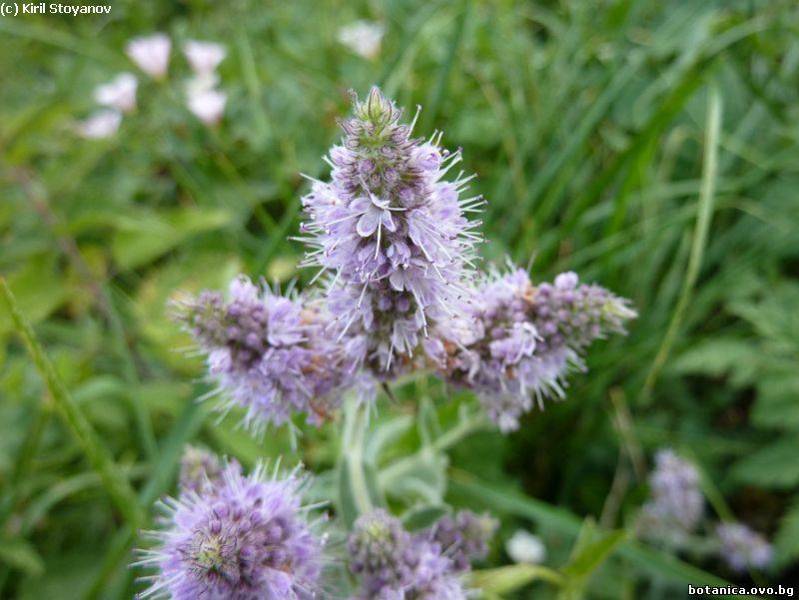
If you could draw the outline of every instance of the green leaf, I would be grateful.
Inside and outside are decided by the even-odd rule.
[[[37,323],[48,316],[66,301],[68,293],[62,277],[56,270],[54,257],[50,255],[44,255],[27,260],[23,267],[7,277],[9,286],[14,289],[19,304],[25,307],[27,317],[33,323]],[[0,311],[0,335],[14,329],[14,323],[9,312]]]
[[[411,508],[402,515],[402,520],[406,529],[410,531],[416,531],[424,529],[430,526],[443,516],[448,513],[448,508],[442,504],[440,505],[422,505]]]
[[[799,496],[796,496],[792,505],[781,519],[780,525],[774,540],[774,544],[776,551],[776,562],[781,566],[785,566],[799,558]]]
[[[625,531],[614,531],[605,533],[597,530],[593,520],[586,520],[577,541],[571,558],[566,566],[562,569],[566,582],[565,587],[560,594],[560,598],[582,598],[590,576],[607,560],[625,538]]]
[[[24,539],[16,539],[14,540],[0,540],[0,561],[31,576],[40,576],[44,571],[44,564],[42,559],[32,545]]]
[[[442,503],[447,481],[446,472],[448,460],[445,454],[424,447],[422,450],[383,469],[379,474],[379,481],[380,489],[388,496],[409,504],[420,501],[425,503],[434,504]]]
[[[339,509],[344,522],[349,529],[359,515],[369,511],[376,506],[380,506],[384,504],[379,494],[374,469],[360,461],[357,457],[345,456],[340,462],[338,472],[338,495]]]
[[[736,463],[732,470],[733,477],[740,482],[767,488],[782,489],[789,489],[799,484],[799,460],[797,460],[797,440],[792,436],[777,441],[764,447]]]
[[[378,424],[368,436],[365,445],[365,455],[371,457],[375,461],[377,461],[385,449],[395,442],[400,438],[410,429],[414,422],[413,418],[407,415],[402,415],[385,422]]]
[[[540,565],[520,564],[515,564],[492,569],[476,570],[469,575],[469,586],[488,593],[498,595],[511,593],[535,581],[545,581],[558,586],[563,584],[563,576],[555,570]]]
[[[586,577],[594,572],[610,555],[624,539],[626,535],[624,531],[614,531],[599,534],[599,538],[584,545],[571,559],[568,564],[563,570],[565,574],[574,577]]]
[[[799,377],[792,375],[781,375],[773,374],[758,383],[757,388],[757,398],[751,412],[752,421],[756,426],[778,429],[799,430]]]
[[[749,341],[735,338],[721,337],[701,341],[683,353],[672,362],[670,370],[678,374],[687,375],[703,375],[711,377],[732,376],[732,383],[739,386],[752,383],[756,378],[757,368],[763,352]]]
[[[112,242],[112,255],[117,264],[123,269],[132,269],[148,263],[176,247],[189,237],[198,233],[221,228],[230,224],[233,219],[233,213],[222,210],[200,210],[191,208],[162,213],[143,213],[133,218],[121,218],[116,222],[117,230]]]
[[[344,423],[341,442],[342,451],[339,457],[337,473],[338,501],[338,508],[347,527],[351,527],[359,515],[368,512],[377,506],[383,506],[385,503],[378,485],[376,468],[370,457],[364,456],[364,439],[367,415],[367,408],[355,398],[348,398],[344,408]]]

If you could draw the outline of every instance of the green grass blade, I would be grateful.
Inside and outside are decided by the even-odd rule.
[[[701,190],[697,206],[697,216],[687,268],[681,292],[666,333],[645,380],[643,398],[648,398],[660,372],[666,361],[677,338],[698,277],[705,248],[707,244],[714,202],[716,183],[718,176],[718,150],[721,126],[722,100],[718,90],[715,85],[710,88],[708,99],[708,110]]]
[[[643,56],[634,54],[627,65],[616,74],[591,107],[575,130],[573,135],[569,137],[568,143],[548,161],[546,165],[537,173],[529,188],[527,196],[515,206],[512,218],[508,218],[502,234],[502,238],[509,239],[516,234],[524,222],[524,217],[529,214],[530,208],[534,202],[556,178],[561,168],[574,158],[587,141],[592,131],[611,107],[613,102],[622,92],[635,75],[643,61]]]
[[[450,74],[463,38],[463,34],[471,2],[467,0],[463,2],[456,20],[445,58],[439,70],[436,82],[428,98],[426,109],[423,114],[421,132],[425,135],[429,135],[437,118],[441,103],[447,89]]]
[[[62,415],[68,427],[75,437],[93,467],[99,475],[108,494],[116,507],[128,523],[135,527],[139,526],[144,520],[144,514],[137,500],[134,490],[124,478],[109,451],[101,443],[95,431],[77,406],[39,343],[31,326],[19,308],[13,295],[4,278],[0,278],[0,290],[16,329],[26,344],[37,369],[44,380],[56,407]]]

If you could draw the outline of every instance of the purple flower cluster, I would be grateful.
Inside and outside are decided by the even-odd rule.
[[[517,269],[504,274],[493,273],[479,286],[468,313],[446,324],[443,337],[446,341],[430,340],[430,351],[446,380],[457,386],[475,390],[489,415],[504,432],[518,428],[520,416],[532,409],[534,397],[540,406],[545,396],[563,397],[564,378],[571,368],[583,368],[581,354],[593,341],[610,333],[623,333],[625,321],[636,316],[627,301],[596,285],[579,284],[577,275],[570,272],[559,275],[553,284],[544,283],[534,287],[525,270]]]
[[[432,526],[429,538],[441,547],[447,556],[452,559],[456,570],[465,571],[469,569],[472,562],[484,559],[488,552],[488,543],[495,534],[499,523],[492,517],[486,514],[479,515],[467,510],[462,510],[453,515],[445,515]]]
[[[168,499],[164,505],[168,509],[163,529],[154,534],[161,544],[157,549],[142,551],[143,558],[138,564],[158,569],[150,579],[151,584],[141,597],[168,597],[178,600],[204,598],[219,600],[252,600],[264,598],[298,600],[314,598],[320,589],[323,541],[313,533],[301,501],[301,490],[306,480],[295,471],[286,477],[266,479],[262,466],[246,478],[237,465],[228,465],[214,484],[200,494],[186,489],[179,499]]]
[[[462,198],[469,178],[459,174],[454,181],[443,180],[447,172],[461,160],[460,151],[451,153],[440,146],[440,134],[425,142],[411,137],[412,126],[400,123],[401,111],[375,87],[364,101],[355,100],[354,116],[342,123],[344,135],[341,145],[332,147],[328,160],[332,167],[331,182],[313,181],[311,192],[302,199],[307,220],[301,230],[309,236],[302,238],[311,248],[304,263],[330,273],[328,292],[329,309],[342,326],[341,333],[357,338],[363,364],[377,377],[387,379],[412,367],[418,348],[438,321],[462,310],[472,272],[477,224],[464,216],[482,202],[480,197]]]
[[[680,543],[687,534],[694,531],[702,518],[704,510],[704,499],[699,486],[699,474],[694,465],[680,457],[672,449],[662,449],[655,456],[655,468],[650,476],[651,498],[643,507],[638,526],[642,534],[647,538]]]
[[[309,193],[302,199],[306,220],[301,226],[308,249],[304,265],[318,267],[326,282],[326,293],[311,303],[306,297],[284,298],[241,278],[233,282],[229,302],[216,292],[206,292],[183,306],[182,318],[209,358],[209,370],[232,405],[247,409],[246,421],[256,427],[287,422],[293,412],[306,412],[312,424],[322,423],[341,403],[341,393],[355,386],[363,399],[374,395],[376,381],[388,381],[413,370],[434,368],[447,382],[475,391],[489,415],[504,432],[518,428],[520,417],[549,396],[562,397],[567,372],[584,367],[580,355],[595,339],[624,330],[624,322],[635,316],[627,301],[598,286],[581,284],[574,273],[560,274],[553,284],[533,285],[524,270],[490,274],[478,283],[474,264],[479,236],[467,214],[478,210],[483,198],[464,194],[469,179],[460,173],[451,181],[444,177],[461,159],[460,151],[450,152],[440,146],[440,133],[425,141],[411,137],[413,124],[401,123],[402,112],[375,87],[364,101],[354,100],[354,115],[341,123],[344,134],[341,144],[333,147],[326,159],[332,168],[330,182],[314,180]]]
[[[773,548],[763,536],[743,524],[737,523],[724,523],[717,526],[716,535],[719,553],[732,570],[740,572],[750,569],[763,569],[769,566],[773,558]]]
[[[471,561],[485,558],[488,541],[496,529],[496,521],[486,516],[479,516],[467,511],[457,513],[454,517],[445,516],[429,529],[413,534],[406,531],[399,520],[382,510],[377,510],[358,518],[348,541],[351,571],[359,577],[361,582],[361,598],[388,600],[432,600],[444,598],[458,600],[466,598],[462,575],[469,570]]]
[[[341,391],[354,383],[355,363],[348,356],[348,347],[332,341],[327,330],[329,322],[322,307],[299,297],[287,298],[255,285],[242,275],[231,283],[229,301],[218,292],[206,292],[180,304],[179,317],[208,356],[209,371],[231,405],[246,408],[245,422],[258,430],[267,423],[279,425],[287,421],[294,411],[305,412],[312,423],[319,423],[328,418],[341,403]]]

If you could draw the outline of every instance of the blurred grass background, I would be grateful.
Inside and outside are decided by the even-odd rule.
[[[451,499],[466,506],[488,501],[503,519],[502,538],[520,525],[541,531],[557,559],[560,511],[581,518],[591,514],[607,527],[624,527],[646,495],[643,465],[654,449],[670,444],[695,459],[704,471],[715,510],[735,515],[776,541],[777,565],[767,580],[799,581],[799,283],[799,9],[795,2],[775,0],[713,2],[632,0],[353,2],[300,0],[285,2],[185,0],[150,3],[115,1],[109,17],[0,17],[0,152],[0,269],[78,405],[146,506],[170,488],[183,443],[194,440],[247,462],[289,449],[284,433],[257,441],[237,430],[234,416],[220,423],[193,400],[204,392],[199,361],[185,357],[188,341],[169,319],[165,303],[176,291],[223,287],[237,271],[285,283],[293,277],[303,248],[286,238],[297,231],[300,197],[308,187],[299,174],[327,176],[321,157],[338,136],[335,120],[348,112],[348,88],[363,93],[375,82],[410,112],[420,103],[419,136],[443,129],[445,145],[464,148],[464,168],[479,174],[473,187],[488,199],[483,228],[486,260],[532,262],[535,281],[571,269],[632,299],[640,314],[629,336],[594,347],[587,358],[591,373],[574,378],[567,401],[529,415],[516,435],[476,434],[453,450]],[[132,575],[125,567],[133,535],[55,409],[3,306],[0,315],[0,598],[131,597]],[[138,109],[109,140],[79,140],[71,124],[92,111],[92,88],[133,67],[122,51],[128,39],[156,31],[168,32],[177,46],[189,38],[215,40],[228,46],[219,84],[231,97],[221,126],[206,129],[184,108],[181,97],[188,66],[174,48],[168,82],[156,83],[139,73]],[[587,593],[593,597],[673,597],[685,593],[622,558],[608,565]],[[382,22],[387,30],[379,56],[366,61],[337,42],[338,29],[360,17]],[[334,426],[300,438],[300,454],[313,470],[334,461]],[[710,572],[736,579],[713,559],[686,557]],[[450,410],[435,384],[404,395],[430,394],[442,411]],[[483,497],[465,484],[473,475],[492,485]],[[542,502],[522,509],[511,500],[521,492]],[[721,119],[717,133],[707,135],[714,109]],[[491,563],[508,561],[498,543]]]

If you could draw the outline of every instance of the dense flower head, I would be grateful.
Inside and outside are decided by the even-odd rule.
[[[407,563],[412,546],[412,537],[403,527],[400,521],[379,509],[359,517],[348,540],[349,564],[351,571],[362,578],[362,591],[366,597],[372,597],[387,588],[396,589],[403,587],[410,577],[410,570]]]
[[[310,248],[305,264],[317,266],[330,273],[328,299],[331,312],[341,325],[340,334],[364,338],[362,362],[378,378],[388,378],[411,367],[420,346],[439,320],[462,310],[472,273],[473,248],[479,236],[472,229],[477,225],[464,216],[483,201],[478,197],[462,198],[468,179],[459,174],[454,181],[443,180],[447,171],[461,160],[459,152],[450,153],[440,146],[440,134],[425,142],[411,137],[412,126],[400,123],[402,112],[375,87],[364,101],[355,101],[354,116],[342,122],[343,141],[331,149],[328,160],[332,167],[331,182],[314,181],[310,192],[302,200],[307,220],[301,227]]]
[[[258,429],[269,423],[279,425],[287,421],[293,412],[305,412],[310,422],[317,424],[330,417],[341,401],[341,390],[349,384],[355,370],[346,354],[347,348],[330,338],[326,330],[328,320],[321,306],[304,298],[280,296],[267,288],[256,286],[243,276],[231,282],[229,300],[217,292],[206,292],[179,304],[179,317],[208,356],[209,371],[230,404],[246,408],[245,422]]]
[[[720,555],[732,569],[739,572],[754,568],[763,569],[769,566],[773,558],[773,548],[763,536],[742,523],[724,523],[717,526],[716,533]]]
[[[635,316],[627,301],[596,285],[580,284],[576,274],[569,272],[559,275],[552,284],[533,285],[526,270],[514,269],[504,274],[493,272],[479,285],[468,312],[445,324],[445,341],[428,350],[447,380],[458,386],[475,390],[489,415],[503,431],[517,429],[520,416],[532,408],[534,397],[541,406],[543,397],[564,397],[564,378],[571,368],[583,368],[581,354],[593,341],[610,333],[623,333],[625,321]]]
[[[680,457],[672,449],[662,449],[655,456],[655,468],[650,476],[651,500],[644,505],[638,526],[643,536],[653,539],[680,544],[687,534],[695,530],[703,516],[704,508],[704,499],[699,484],[700,480],[698,471],[692,463]]]
[[[473,561],[485,559],[488,551],[488,543],[495,533],[498,527],[498,522],[488,514],[479,515],[468,510],[464,510],[452,515],[445,516],[438,520],[431,530],[430,536],[432,540],[440,546],[448,557],[452,559],[455,569],[463,571],[468,570]]]
[[[210,491],[217,486],[223,472],[223,464],[217,455],[203,448],[189,445],[185,449],[180,461],[179,486],[181,494],[187,492],[202,493]]]
[[[429,528],[413,534],[406,531],[399,520],[382,510],[376,510],[358,518],[348,541],[350,570],[361,579],[361,598],[388,600],[433,600],[440,599],[457,600],[466,598],[462,574],[470,569],[471,561],[483,558],[487,551],[487,542],[496,529],[496,521],[486,515],[479,515],[466,511],[443,517]]]
[[[249,476],[244,476],[237,465],[229,465],[212,488],[199,493],[189,492],[165,502],[167,513],[162,530],[154,533],[161,545],[155,549],[142,551],[144,557],[138,564],[158,569],[143,597],[169,597],[175,600],[193,600],[200,598],[215,600],[307,599],[319,597],[323,540],[313,532],[301,500],[301,493],[305,480],[297,471],[282,477],[275,474],[270,478],[265,477],[263,468],[259,467]]]

